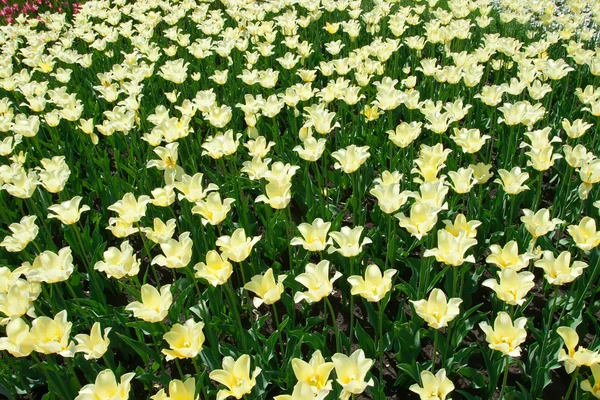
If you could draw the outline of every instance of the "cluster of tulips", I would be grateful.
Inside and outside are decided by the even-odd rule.
[[[266,0],[90,0],[69,14],[58,10],[12,18],[0,30],[0,391],[9,398],[40,392],[46,399],[107,400],[150,398],[155,400],[238,399],[312,400],[417,396],[422,400],[547,398],[552,390],[566,398],[600,398],[599,280],[600,276],[600,157],[600,47],[600,4],[594,1],[388,0]]]

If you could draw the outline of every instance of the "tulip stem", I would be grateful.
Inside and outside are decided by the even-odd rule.
[[[226,285],[225,283],[226,290],[230,296],[230,307],[233,311],[234,315],[234,318],[238,323],[239,328],[242,339],[242,345],[245,352],[246,350],[246,346],[244,330],[241,320],[241,317],[238,308],[236,298],[231,281],[231,279],[229,279]]]
[[[554,285],[554,293],[552,298],[552,302],[544,335],[544,339],[542,343],[540,354],[540,363],[537,367],[537,372],[536,377],[544,376],[539,373],[540,366],[544,363],[544,353],[546,345],[552,324],[553,316],[555,312],[555,308],[558,298],[558,285]],[[535,387],[537,387],[538,379],[536,378],[534,382]]]
[[[383,360],[384,346],[383,329],[383,325],[384,307],[381,300],[378,304],[379,317],[378,321],[379,345],[379,386],[383,385]]]
[[[438,331],[436,328],[434,332],[433,350],[432,357],[432,361],[431,372],[434,373],[435,373],[436,360],[437,356],[437,351],[438,335]]]
[[[339,353],[341,352],[339,336],[339,333],[337,325],[337,319],[331,303],[328,298],[329,297],[325,297],[325,302],[328,308],[331,315],[333,331],[334,331],[336,346],[336,352]]]
[[[573,375],[566,394],[564,398],[564,400],[569,400],[571,393],[577,380],[577,379],[579,372],[579,368],[581,367],[577,367],[573,373]]]
[[[142,241],[144,249],[148,258],[148,262],[150,263],[150,269],[151,269],[156,282],[156,286],[160,286],[160,280],[158,276],[157,272],[153,264],[152,263],[152,259],[150,251],[148,247],[140,226],[139,223],[136,223],[138,230],[138,232]],[[144,277],[144,283],[146,283],[146,274]]]
[[[354,329],[354,306],[355,304],[354,297],[351,293],[350,296],[350,313],[349,336],[349,346],[348,351],[351,352],[352,348]],[[354,276],[354,257],[353,257],[351,258],[350,259],[350,276]]]
[[[498,396],[498,400],[502,400],[505,389],[507,383],[509,368],[509,356],[506,356],[506,361],[504,371],[503,381],[499,397]]]
[[[278,333],[279,333],[278,342],[279,340],[280,349],[282,358],[286,357],[285,356],[284,346],[282,337],[283,333],[280,328],[280,326],[278,314],[276,308],[276,304],[273,304],[272,306],[274,319]]]

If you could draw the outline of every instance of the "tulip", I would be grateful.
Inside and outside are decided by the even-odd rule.
[[[160,292],[155,288],[150,285],[146,284],[141,287],[141,302],[135,301],[127,305],[125,309],[133,312],[134,316],[148,322],[160,322],[165,318],[172,303],[173,299],[170,290],[171,285],[165,285],[160,288]]]
[[[394,269],[385,270],[383,274],[377,265],[373,264],[366,267],[365,278],[357,275],[348,277],[348,282],[352,285],[351,294],[354,295],[359,295],[370,302],[379,302],[392,288],[392,278],[398,271]]]
[[[479,326],[486,335],[486,339],[491,349],[499,351],[506,356],[519,357],[521,352],[520,346],[526,339],[527,334],[525,328],[527,321],[525,317],[518,318],[513,322],[510,317],[506,312],[499,312],[494,322],[493,328],[486,322],[479,323]]]
[[[600,356],[598,351],[594,351],[578,346],[579,341],[579,337],[576,331],[569,327],[560,326],[557,330],[558,335],[562,338],[567,350],[566,352],[564,348],[560,348],[558,359],[559,362],[564,362],[564,366],[567,373],[570,374],[577,368],[584,366],[591,366],[600,362]]]
[[[591,393],[595,398],[600,399],[600,364],[594,364],[590,367],[591,369],[594,383],[593,387],[589,380],[584,380],[581,384],[581,388],[583,391]]]
[[[91,329],[90,335],[82,334],[75,335],[75,339],[79,344],[76,345],[76,352],[83,352],[86,360],[93,359],[97,359],[102,357],[108,349],[110,342],[108,335],[112,328],[108,327],[104,329],[104,336],[102,336],[101,327],[99,322],[95,322]]]
[[[572,282],[576,278],[582,274],[584,269],[588,267],[587,263],[580,261],[574,261],[571,266],[571,253],[568,251],[563,251],[556,259],[553,252],[549,251],[544,251],[543,258],[535,262],[535,267],[542,268],[544,271],[546,280],[553,285],[561,285]]]
[[[327,245],[333,245],[332,238],[327,239],[327,235],[331,226],[331,222],[324,222],[321,218],[317,218],[310,224],[306,223],[302,223],[297,227],[303,237],[296,237],[291,239],[290,244],[295,246],[300,244],[305,250],[314,252],[323,251]]]
[[[316,265],[311,263],[307,264],[305,268],[305,272],[296,276],[295,280],[300,283],[309,290],[306,292],[297,292],[294,296],[294,301],[297,303],[303,300],[310,304],[311,303],[318,302],[325,297],[331,294],[333,290],[333,283],[343,275],[338,270],[330,280],[329,275],[329,270],[330,264],[328,260],[323,260]]]
[[[151,264],[155,264],[172,269],[185,268],[189,263],[191,259],[193,243],[189,232],[184,232],[179,236],[179,240],[174,239],[170,239],[160,244],[161,249],[165,255],[158,255],[152,260]]]
[[[256,275],[251,278],[251,282],[246,283],[244,286],[245,289],[255,293],[258,297],[253,298],[253,305],[257,308],[264,304],[271,305],[280,300],[281,295],[284,291],[283,282],[286,279],[287,275],[279,275],[276,283],[274,277],[272,268],[269,268],[264,275]]]
[[[76,347],[72,341],[69,341],[70,332],[73,324],[67,320],[67,312],[64,310],[55,315],[53,319],[43,316],[37,318],[33,320],[30,332],[30,339],[36,352],[47,354],[59,354],[64,357],[73,357]]]
[[[165,223],[159,218],[154,218],[153,224],[153,228],[142,228],[142,230],[145,234],[148,239],[155,243],[160,244],[164,243],[171,239],[175,231],[176,227],[176,219],[170,219]]]
[[[0,350],[5,350],[15,357],[26,357],[33,351],[34,345],[30,333],[30,328],[22,318],[16,318],[9,322],[6,327],[6,337],[0,338]]]
[[[202,346],[205,340],[205,336],[203,332],[204,324],[203,322],[196,322],[190,318],[183,325],[178,323],[173,326],[170,331],[163,335],[163,339],[169,343],[170,349],[163,349],[162,351],[166,356],[167,361],[177,358],[181,359],[186,358],[193,358],[197,356],[202,349]]]
[[[494,291],[499,299],[510,305],[521,305],[526,301],[525,297],[534,286],[534,275],[530,272],[517,272],[513,269],[501,269],[498,273],[500,280],[499,284],[495,279],[487,279],[481,285],[490,288]]]
[[[35,224],[36,216],[23,216],[19,223],[13,223],[8,226],[8,229],[13,233],[10,235],[5,237],[0,243],[0,247],[4,247],[9,252],[20,252],[32,241],[37,237],[39,230],[38,226]]]
[[[131,386],[131,380],[135,377],[135,373],[127,373],[121,376],[119,385],[117,383],[114,373],[109,368],[100,372],[97,377],[94,384],[88,384],[81,388],[78,395],[74,400],[128,400]]]
[[[360,237],[364,228],[361,225],[352,229],[344,225],[338,233],[338,231],[330,232],[329,235],[335,241],[339,248],[332,245],[327,250],[329,254],[336,252],[340,253],[343,257],[353,257],[361,253],[363,245],[372,243],[371,238],[365,237],[360,243]]]
[[[112,246],[103,253],[104,261],[99,261],[94,265],[93,269],[106,273],[109,278],[121,279],[125,276],[135,276],[138,274],[140,266],[140,262],[137,258],[133,248],[127,240],[121,243],[120,249]]]
[[[459,307],[463,300],[459,298],[451,298],[448,302],[446,296],[442,290],[435,288],[430,294],[428,299],[426,300],[411,301],[417,314],[431,327],[435,329],[440,329],[446,327],[460,312]]]
[[[340,395],[340,400],[347,400],[352,394],[360,394],[369,386],[373,386],[374,382],[372,378],[365,382],[366,375],[373,364],[373,360],[366,358],[363,350],[359,349],[349,356],[343,354],[337,353],[332,356],[332,360],[334,364],[338,383],[343,387],[342,393]]]
[[[495,244],[490,246],[491,254],[486,258],[486,262],[497,266],[502,269],[509,268],[518,271],[527,267],[530,260],[537,257],[531,253],[519,254],[518,243],[514,240],[509,242],[503,247]]]
[[[214,226],[219,224],[225,220],[227,213],[231,210],[231,206],[236,200],[232,198],[227,198],[223,200],[218,192],[211,192],[206,198],[206,200],[201,200],[195,203],[197,204],[191,210],[193,214],[198,214],[202,217],[201,221],[203,225],[210,224]]]
[[[542,208],[535,213],[528,209],[523,209],[524,216],[520,218],[528,232],[532,235],[534,239],[544,235],[553,230],[558,225],[565,222],[557,218],[551,219],[549,210]]]
[[[332,153],[331,156],[338,161],[334,165],[334,169],[342,169],[346,173],[352,173],[356,171],[367,159],[370,155],[369,151],[369,146],[358,147],[354,145],[351,145],[346,148],[341,149]]]
[[[250,377],[250,355],[244,354],[236,360],[229,356],[223,357],[223,369],[214,370],[209,374],[209,378],[223,384],[228,389],[221,389],[217,394],[217,400],[222,400],[233,395],[236,399],[241,399],[245,394],[249,394],[256,383],[256,377],[261,373],[261,368],[256,367]]]
[[[124,223],[133,224],[139,221],[146,214],[147,205],[150,201],[149,196],[143,195],[136,199],[132,193],[126,193],[123,198],[107,208],[108,210],[116,212]]]
[[[465,232],[461,234],[457,237],[453,236],[448,230],[438,230],[437,234],[438,238],[438,247],[433,249],[426,250],[423,255],[425,257],[435,256],[437,261],[447,265],[451,265],[456,267],[461,265],[465,262],[475,263],[474,255],[465,256],[466,251],[477,243],[476,239],[467,237]]]
[[[227,282],[233,271],[232,264],[227,259],[227,257],[220,255],[216,250],[210,250],[206,255],[206,263],[202,262],[197,263],[193,268],[196,272],[195,277],[207,280],[212,286],[224,285]]]
[[[86,211],[90,211],[90,207],[84,204],[80,209],[79,205],[82,199],[82,196],[74,196],[71,200],[56,204],[48,207],[48,210],[54,212],[54,214],[49,214],[47,218],[56,218],[60,220],[64,225],[71,225],[79,221],[81,214]]]
[[[455,387],[451,380],[447,379],[445,369],[440,369],[435,375],[429,371],[423,371],[419,374],[423,385],[414,384],[409,387],[409,390],[419,395],[420,400],[445,400],[449,393],[453,391]]]
[[[594,248],[600,244],[600,231],[596,231],[596,224],[595,220],[589,217],[585,217],[580,221],[579,225],[571,225],[567,227],[567,231],[581,250],[588,251]]]
[[[257,236],[252,238],[247,238],[243,228],[237,228],[231,236],[222,236],[217,239],[216,244],[220,249],[223,256],[232,261],[237,262],[242,262],[249,256],[252,249],[256,243],[260,240],[261,236]]]
[[[161,389],[156,395],[149,397],[153,400],[198,400],[200,396],[196,396],[196,381],[193,377],[185,380],[185,381],[174,379],[169,382],[169,396],[166,394],[164,389]]]
[[[332,390],[331,380],[329,380],[330,374],[334,367],[334,363],[330,362],[325,362],[320,350],[316,350],[308,363],[295,357],[292,361],[292,367],[295,375],[299,382],[303,382],[308,384],[313,393],[326,394]]]

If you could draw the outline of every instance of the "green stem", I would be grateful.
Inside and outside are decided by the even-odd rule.
[[[285,356],[284,346],[282,337],[283,333],[280,328],[280,326],[278,314],[276,308],[276,304],[273,304],[272,306],[276,327],[279,334],[278,340],[279,342],[281,354],[282,358],[286,357]]]
[[[503,381],[499,397],[498,396],[498,400],[502,400],[505,389],[507,383],[509,367],[509,355],[508,357],[507,355],[506,360],[504,371]]]
[[[353,340],[354,330],[354,309],[355,301],[354,297],[351,293],[350,296],[350,312],[349,341],[349,345],[348,352],[351,352]],[[354,276],[354,257],[353,257],[351,258],[350,259],[350,276]]]
[[[226,290],[230,297],[230,306],[233,311],[235,320],[238,322],[238,325],[242,339],[242,345],[245,352],[246,348],[246,345],[243,324],[242,326],[241,318],[238,307],[232,284],[230,278],[227,283],[227,284],[223,285],[226,289]]]
[[[569,386],[566,394],[563,400],[569,400],[571,393],[574,387],[578,376],[579,370],[580,367],[577,367],[574,372]]]
[[[327,296],[326,298],[325,296],[325,302],[328,308],[331,315],[332,323],[332,327],[334,332],[336,344],[336,352],[340,353],[341,351],[341,344],[339,338],[339,333],[337,325],[337,321],[336,316],[330,301]]]
[[[383,324],[384,308],[381,300],[378,304],[379,314],[378,323],[379,345],[379,386],[383,385],[383,359],[384,347],[383,328]]]
[[[436,360],[437,356],[437,351],[438,335],[438,331],[437,328],[434,332],[433,350],[432,357],[432,361],[431,372],[434,373],[435,373]]]
[[[154,278],[156,282],[156,285],[160,285],[160,280],[154,265],[152,265],[152,259],[151,255],[150,250],[147,245],[147,243],[141,230],[139,223],[136,223],[137,229],[143,244],[144,249],[148,258],[148,262],[150,263],[150,268],[152,271]],[[146,283],[146,280],[144,276],[144,283]]]

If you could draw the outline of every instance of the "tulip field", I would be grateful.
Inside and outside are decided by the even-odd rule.
[[[58,400],[194,400],[198,399],[295,400],[368,399],[475,400],[600,399],[600,2],[591,0],[94,0],[78,4],[44,1],[0,4],[0,221],[0,398]]]

